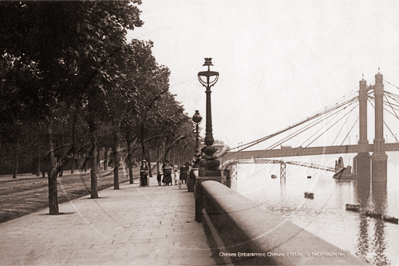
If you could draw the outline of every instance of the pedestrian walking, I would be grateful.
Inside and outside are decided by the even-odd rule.
[[[163,174],[159,173],[157,175],[158,186],[161,186],[162,175]]]
[[[189,167],[187,166],[182,166],[184,167],[180,167],[180,179],[183,185],[184,183],[187,184],[188,175],[189,171]]]
[[[188,168],[187,184],[187,188],[189,192],[194,192],[195,180],[195,176],[192,170],[192,165],[191,161],[187,161],[185,164],[185,167]]]
[[[172,172],[173,168],[169,161],[170,160],[166,160],[162,167],[164,177],[163,178],[163,183],[165,183],[165,185],[172,185]]]
[[[147,179],[147,177],[149,173],[149,168],[147,164],[146,160],[142,160],[142,164],[140,170],[140,185],[141,187],[145,187],[148,186]]]
[[[178,181],[180,180],[180,173],[177,165],[175,165],[174,168],[173,172],[174,176],[175,185],[178,185]]]

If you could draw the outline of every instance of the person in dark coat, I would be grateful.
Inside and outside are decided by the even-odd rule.
[[[194,192],[195,178],[194,172],[192,170],[192,165],[191,161],[187,161],[185,164],[185,165],[188,169],[188,175],[186,185],[187,183],[187,188],[189,192]]]
[[[170,160],[166,160],[162,167],[163,173],[164,174],[163,183],[165,183],[165,185],[172,185],[172,172],[173,168],[169,161]]]
[[[163,174],[159,173],[157,175],[158,186],[161,186],[162,175]]]
[[[189,171],[189,167],[185,166],[184,167],[180,167],[180,179],[182,183],[183,184],[187,184],[188,175]]]
[[[148,186],[147,181],[147,177],[149,173],[149,168],[147,164],[146,160],[142,160],[142,164],[140,170],[140,180],[141,184],[140,186],[144,187]]]

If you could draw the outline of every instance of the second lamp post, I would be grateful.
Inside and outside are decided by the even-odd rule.
[[[202,120],[202,118],[200,114],[199,115],[199,110],[196,110],[196,111],[192,119],[196,124],[196,139],[195,154],[198,155],[200,154],[199,135],[199,124]]]

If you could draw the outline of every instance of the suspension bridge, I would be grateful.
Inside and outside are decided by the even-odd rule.
[[[339,154],[352,153],[357,154],[353,160],[353,170],[356,175],[362,176],[371,175],[368,169],[372,168],[373,181],[385,181],[387,174],[387,158],[386,151],[399,151],[399,143],[397,137],[384,120],[384,110],[399,121],[399,95],[384,90],[384,82],[398,89],[398,87],[383,79],[383,75],[378,72],[375,76],[375,85],[368,85],[364,77],[359,82],[359,89],[353,97],[343,99],[327,107],[323,110],[295,124],[267,136],[230,149],[221,156],[224,165],[235,165],[239,163],[279,163],[283,173],[286,164],[298,165],[332,172],[332,167],[317,165],[313,164],[279,160],[271,160],[265,158],[275,158],[333,154]],[[314,142],[331,129],[337,129],[339,122],[344,122],[338,133],[340,135],[350,116],[357,107],[358,115],[340,145],[336,145],[338,135],[329,146],[311,146]],[[375,130],[374,143],[369,145],[367,135],[367,124],[368,120],[367,111],[368,102],[375,109],[374,126]],[[357,123],[359,128],[359,139],[356,145],[343,145]],[[282,146],[287,142],[300,135],[310,136],[298,147]],[[251,147],[272,139],[276,139],[280,135],[280,140],[274,142],[265,149],[255,150],[245,150]],[[393,137],[395,143],[385,143],[383,131],[385,126]],[[310,129],[316,132],[309,134]],[[314,130],[318,125],[320,129]]]

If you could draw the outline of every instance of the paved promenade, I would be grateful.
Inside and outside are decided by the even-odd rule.
[[[99,199],[91,199],[87,196],[59,205],[61,215],[48,215],[48,208],[38,212],[0,224],[0,265],[135,265],[215,265],[202,225],[194,221],[194,198],[193,193],[188,193],[184,184],[181,191],[177,186],[157,186],[155,178],[150,178],[150,187],[141,188],[136,184],[125,183],[120,185],[120,189],[115,191],[112,187],[99,192]]]

